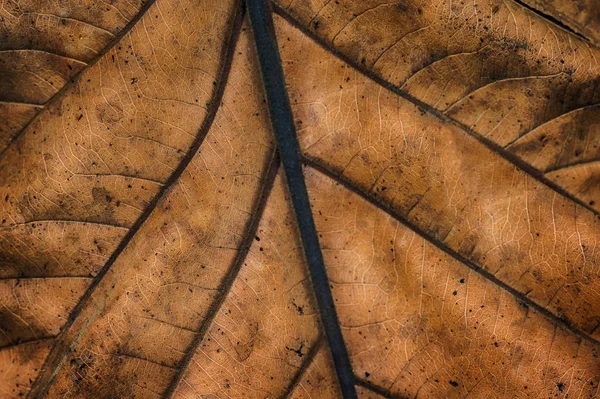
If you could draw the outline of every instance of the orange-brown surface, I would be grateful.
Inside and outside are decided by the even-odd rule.
[[[252,33],[242,2],[197,0],[79,1],[0,1],[0,398],[342,398],[305,259],[290,195],[273,134]],[[338,318],[352,366],[359,398],[594,398],[600,395],[600,58],[597,31],[600,8],[594,1],[491,0],[307,1],[272,1],[274,28],[304,164],[304,176]]]

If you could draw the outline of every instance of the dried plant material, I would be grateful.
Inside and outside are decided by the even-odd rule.
[[[249,0],[247,9],[241,1],[163,0],[95,2],[30,0],[3,4],[0,17],[0,197],[0,397],[61,398],[310,398],[597,397],[600,384],[600,68],[594,17],[600,11],[593,2],[511,1],[273,1]],[[258,23],[272,24],[271,30],[258,30]]]

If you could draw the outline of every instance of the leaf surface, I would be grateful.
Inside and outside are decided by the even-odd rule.
[[[600,43],[600,35],[599,31],[600,25],[600,16],[597,11],[597,5],[591,0],[569,0],[565,1],[555,0],[523,0],[524,3],[541,13],[571,29],[597,45]]]
[[[347,390],[335,344],[347,350],[355,392],[359,398],[536,397],[597,397],[600,381],[600,213],[599,182],[600,72],[598,48],[570,30],[570,16],[546,18],[544,8],[508,1],[274,2],[269,17],[280,55],[256,52],[256,20],[248,21],[241,1],[158,1],[141,3],[114,2],[99,12],[98,3],[9,2],[21,15],[0,39],[0,46],[20,49],[2,65],[22,77],[0,79],[7,107],[36,104],[29,114],[7,111],[23,128],[0,156],[0,397],[159,397],[163,398],[240,397],[341,398]],[[293,117],[310,208],[301,209],[298,190],[280,132],[283,117]],[[291,114],[286,114],[286,99],[274,104],[264,65],[282,67]],[[327,281],[315,281],[313,253],[306,250],[307,234],[319,240]],[[322,290],[331,290],[339,339],[331,332]],[[41,29],[42,18],[68,20],[57,32]],[[53,91],[32,79],[54,79],[52,74],[68,77]],[[315,225],[313,232],[304,224],[307,210]],[[71,73],[70,60],[81,60],[81,68]],[[33,29],[23,22],[27,17],[37,21]]]
[[[598,48],[578,38],[517,3],[492,0],[473,2],[438,1],[430,2],[415,0],[407,2],[343,2],[307,3],[306,7],[295,3],[287,10],[299,24],[358,68],[366,72],[404,97],[479,138],[504,156],[510,158],[518,157],[526,162],[517,162],[536,177],[564,189],[588,207],[598,210],[597,191],[599,143],[596,123],[588,123],[589,114],[597,115],[597,106],[600,101]],[[539,164],[541,157],[547,157],[548,166]],[[554,149],[554,154],[539,153]],[[287,7],[287,2],[281,2],[282,7]]]
[[[40,1],[32,0],[17,1],[7,0],[2,2],[0,16],[0,155],[9,144],[53,98],[58,93],[80,72],[96,62],[107,49],[120,37],[127,33],[131,27],[152,2],[144,0],[125,1],[115,0],[108,2],[89,0]]]

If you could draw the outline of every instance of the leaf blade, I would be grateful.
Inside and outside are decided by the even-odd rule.
[[[338,56],[384,86],[446,122],[454,124],[475,137],[538,180],[598,214],[598,205],[592,206],[576,192],[568,192],[549,176],[503,148],[510,140],[507,135],[514,139],[541,124],[579,107],[598,104],[598,50],[568,32],[559,31],[549,23],[525,8],[516,4],[490,0],[474,4],[462,4],[456,11],[448,1],[432,4],[416,0],[403,5],[397,3],[375,2],[378,6],[373,8],[367,3],[342,6],[328,1],[321,10],[317,7],[284,6],[285,2],[275,2],[278,12]],[[541,76],[554,77],[557,82],[549,81],[535,90],[524,83]],[[498,90],[494,86],[521,81],[518,91],[505,87]],[[368,18],[381,20],[379,24],[370,24]],[[461,99],[461,108],[449,107]],[[547,36],[552,36],[556,41],[548,45]],[[470,16],[461,20],[459,11]],[[478,115],[486,116],[481,120],[476,120]],[[479,10],[493,10],[489,14]],[[443,13],[437,14],[438,7]]]
[[[440,242],[444,242],[455,251],[522,293],[587,335],[594,337],[597,311],[588,312],[588,306],[595,302],[591,285],[597,284],[591,266],[594,262],[585,248],[594,248],[597,217],[540,184],[464,132],[427,115],[425,111],[365,78],[315,44],[302,39],[302,34],[280,20],[276,24],[282,37],[289,38],[283,51],[286,62],[287,81],[296,118],[301,121],[300,140],[305,156],[351,181],[353,185],[391,207]],[[580,310],[568,309],[558,304],[577,285]],[[323,59],[320,66],[313,69],[302,68],[299,59]],[[554,256],[553,245],[564,246],[570,253]],[[437,151],[436,144],[439,136],[443,137],[444,148]],[[532,259],[522,253],[522,247],[531,248]],[[586,256],[571,260],[571,254],[581,253],[582,248]],[[571,241],[572,233],[582,238],[581,247],[579,241]],[[318,83],[312,86],[303,85],[307,81]],[[499,230],[499,236],[485,233]],[[556,268],[565,271],[554,275]],[[554,219],[554,223],[549,225],[545,221]],[[511,204],[512,198],[520,205]],[[470,179],[467,185],[464,175]]]
[[[16,86],[13,93],[4,93],[7,101],[0,103],[0,111],[3,121],[0,127],[0,159],[8,148],[34,121],[44,106],[49,106],[58,99],[80,74],[94,64],[122,38],[137,22],[155,1],[147,0],[138,1],[136,6],[130,2],[113,2],[105,13],[103,5],[96,4],[91,0],[87,4],[80,2],[64,4],[62,9],[50,4],[34,2],[19,4],[9,3],[5,11],[10,17],[1,19],[1,25],[6,34],[0,39],[0,52],[20,52],[24,58],[41,54],[58,58],[63,62],[70,59],[60,72],[55,68],[48,68],[47,63],[39,63],[26,73],[15,72],[27,65],[25,61],[17,62],[15,68],[9,68],[6,61],[0,62],[3,72],[1,86]],[[31,98],[36,104],[24,104],[18,102],[18,90],[26,86],[35,90],[36,83],[31,80],[31,76],[38,77],[44,71],[54,74],[54,80],[49,82],[55,91],[51,97],[35,96]],[[113,17],[110,11],[115,11],[119,14]],[[63,29],[53,29],[59,24]],[[65,80],[59,84],[56,78]],[[10,64],[15,62],[9,58]],[[90,13],[91,8],[96,12]]]

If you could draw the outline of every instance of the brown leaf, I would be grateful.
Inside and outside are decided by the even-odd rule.
[[[273,2],[273,31],[277,39],[287,91],[300,148],[311,211],[297,202],[303,196],[280,130],[286,116],[285,102],[274,102],[264,66],[278,57],[255,50],[265,39],[245,18],[245,7],[238,1],[41,2],[8,2],[1,12],[0,56],[4,149],[0,156],[0,396],[37,398],[246,397],[336,398],[355,390],[359,398],[534,397],[597,397],[600,381],[600,188],[600,53],[578,15],[550,6],[495,0]],[[307,250],[309,238],[318,238],[328,280],[315,281],[316,254]],[[347,351],[353,377],[347,382],[338,344]],[[583,14],[594,16],[598,8],[590,3]],[[314,229],[304,224],[309,213],[314,220]],[[328,320],[342,328],[338,338]],[[331,310],[323,293],[332,292]]]
[[[545,15],[550,19],[556,20],[559,24],[564,24],[567,29],[571,29],[593,42],[597,45],[600,44],[600,15],[597,10],[597,5],[594,0],[522,0],[525,4],[530,6],[533,10]]]
[[[3,2],[0,11],[0,91],[0,155],[6,147],[45,105],[68,84],[70,79],[89,66],[97,62],[107,49],[129,31],[130,26],[137,22],[137,15],[147,10],[148,0],[112,0],[108,2],[92,0],[72,0],[50,1],[28,0],[17,1],[9,0]]]
[[[321,8],[312,9],[296,7],[290,9],[296,19],[328,45],[333,46],[355,66],[374,75],[398,94],[486,142],[491,142],[507,149],[495,148],[505,157],[516,155],[525,159],[522,167],[537,166],[532,159],[539,153],[523,155],[519,145],[528,135],[538,132],[543,139],[538,147],[555,145],[568,151],[560,155],[564,160],[561,169],[536,168],[530,172],[542,179],[565,189],[588,206],[600,210],[600,204],[594,199],[597,165],[589,163],[600,155],[596,124],[584,124],[590,112],[597,114],[596,106],[600,101],[600,67],[597,60],[600,54],[597,48],[577,38],[516,3],[490,0],[475,3],[446,1],[433,3],[414,0],[407,3],[378,3],[374,6],[361,2],[338,5],[331,1]],[[554,137],[547,130],[556,123],[564,124],[565,128],[573,132],[566,137]],[[574,142],[571,146],[564,146],[564,138]],[[581,147],[585,144],[588,155],[584,157]],[[399,20],[412,22],[398,25]]]

